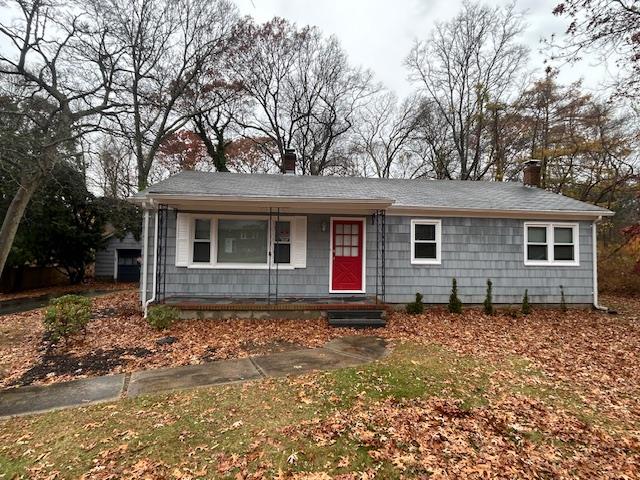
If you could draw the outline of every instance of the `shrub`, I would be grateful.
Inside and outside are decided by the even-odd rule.
[[[483,303],[484,309],[485,314],[489,315],[493,315],[495,311],[492,302],[492,282],[488,278],[487,283],[486,297]]]
[[[406,312],[413,315],[420,314],[424,312],[424,305],[422,301],[423,295],[419,293],[416,293],[415,301],[407,304],[406,308]]]
[[[458,313],[456,314],[462,313],[462,303],[458,297],[457,290],[457,282],[454,277],[452,280],[452,288],[449,300],[448,309],[450,313]]]
[[[85,328],[91,317],[91,299],[77,295],[65,295],[52,300],[49,307],[45,313],[44,321],[45,329],[49,332],[51,340],[56,341],[63,337],[67,337]]]
[[[567,310],[566,300],[565,298],[564,289],[562,285],[560,285],[560,309],[562,312],[566,312]]]
[[[150,307],[147,314],[147,322],[153,327],[158,330],[163,330],[169,327],[173,322],[179,318],[179,312],[177,308],[166,305],[156,305]]]
[[[531,307],[529,301],[528,294],[528,290],[526,289],[523,297],[521,310],[524,315],[527,315],[531,313]]]

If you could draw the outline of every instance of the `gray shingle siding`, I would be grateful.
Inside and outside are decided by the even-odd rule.
[[[494,303],[520,303],[525,289],[529,290],[530,301],[534,303],[558,303],[560,299],[560,285],[564,286],[567,303],[590,304],[593,298],[591,221],[579,221],[580,265],[570,267],[548,266],[524,266],[523,220],[511,219],[442,217],[442,263],[438,265],[411,265],[410,260],[410,222],[412,218],[434,218],[415,216],[387,216],[386,255],[386,301],[394,303],[405,303],[412,300],[418,291],[423,293],[427,303],[447,303],[453,277],[457,278],[460,297],[464,303],[481,303],[484,299],[487,278],[493,280]],[[265,296],[268,290],[268,272],[264,270],[197,269],[175,266],[175,212],[169,212],[166,284],[166,296]],[[329,296],[329,229],[321,230],[322,222],[329,224],[330,215],[308,215],[307,238],[307,269],[280,270],[278,277],[278,295],[306,297]],[[368,295],[375,295],[375,256],[376,242],[375,227],[367,217],[367,262],[366,289]],[[154,214],[149,221],[148,298],[152,296]]]
[[[95,274],[96,278],[107,279],[114,279],[115,253],[116,249],[142,249],[142,241],[137,241],[130,232],[123,239],[119,239],[112,235],[108,240],[104,249],[98,250],[96,253],[95,266]]]

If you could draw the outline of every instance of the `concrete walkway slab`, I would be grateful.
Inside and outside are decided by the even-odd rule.
[[[367,362],[367,360],[345,355],[323,348],[317,348],[287,352],[283,352],[269,355],[262,357],[254,357],[253,361],[264,374],[269,377],[276,377],[302,373],[317,370],[324,370],[342,368],[360,364]]]
[[[386,344],[386,340],[378,337],[360,336],[346,336],[329,341],[323,348],[331,350],[347,355],[351,355],[365,359],[369,361],[381,358],[387,353]]]
[[[73,406],[80,406],[100,402],[114,400],[120,396],[123,390],[125,375],[119,374],[86,379],[76,380],[68,382],[42,386],[33,386],[11,389],[0,392],[0,417],[42,412]]]
[[[151,370],[132,373],[127,393],[128,396],[136,396],[151,393],[187,388],[236,382],[260,378],[262,376],[250,360],[246,359],[224,360],[202,365],[197,365],[172,368]]]
[[[181,389],[235,383],[267,377],[277,377],[300,374],[311,371],[342,368],[368,363],[386,355],[386,340],[375,337],[353,336],[332,340],[321,348],[281,352],[260,357],[216,361],[209,364],[150,370],[132,373],[128,383],[124,374],[99,377],[43,386],[21,387],[0,392],[0,418],[33,413],[118,399],[121,396],[135,396]]]

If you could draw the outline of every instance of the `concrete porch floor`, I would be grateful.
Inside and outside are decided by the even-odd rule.
[[[201,365],[149,370],[77,380],[45,386],[33,386],[8,389],[0,392],[0,418],[31,414],[104,402],[115,401],[120,398],[192,388],[243,382],[265,378],[300,374],[316,370],[326,370],[354,366],[375,361],[385,356],[387,352],[386,341],[378,337],[364,336],[348,336],[329,341],[323,347],[303,349],[255,357],[217,361]]]

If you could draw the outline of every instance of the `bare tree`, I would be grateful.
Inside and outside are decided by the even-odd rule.
[[[413,155],[409,147],[419,121],[419,103],[414,96],[399,102],[395,94],[390,92],[381,92],[374,100],[361,109],[359,120],[354,130],[356,146],[355,151],[365,156],[368,162],[373,166],[376,176],[380,178],[389,178],[397,174],[413,176],[413,172],[419,165],[412,166],[409,157]],[[402,168],[396,169],[401,164]]]
[[[336,166],[335,159],[340,157],[334,153],[339,142],[352,127],[354,113],[360,104],[366,100],[373,90],[371,73],[354,68],[349,65],[344,52],[334,37],[325,39],[317,28],[305,27],[300,29],[283,19],[276,18],[262,25],[247,21],[240,25],[236,34],[237,43],[231,57],[230,67],[242,85],[244,90],[254,101],[256,108],[244,118],[239,120],[239,125],[246,130],[245,135],[250,138],[268,137],[277,148],[265,150],[265,154],[271,155],[274,163],[279,169],[283,168],[281,158],[286,148],[295,148],[299,154],[301,173],[318,175]]]
[[[554,57],[573,61],[580,60],[585,53],[595,53],[604,61],[609,58],[614,57],[618,67],[616,83],[620,95],[638,100],[640,95],[640,4],[637,0],[566,0],[558,3],[552,12],[556,15],[568,18],[570,22],[563,37],[557,45],[555,37],[549,41],[554,48]]]
[[[558,83],[554,72],[548,72],[545,78],[534,83],[514,105],[515,112],[510,122],[514,125],[514,136],[520,136],[521,157],[540,159],[542,164],[542,178],[543,186],[555,192],[569,194],[574,197],[595,203],[605,203],[614,198],[616,190],[628,183],[634,176],[638,157],[634,152],[637,147],[637,140],[628,117],[616,111],[613,106],[584,93],[579,82],[564,86]]]
[[[455,154],[455,147],[450,135],[447,120],[442,114],[437,104],[425,98],[419,98],[415,100],[419,104],[418,115],[411,142],[407,145],[417,159],[411,167],[411,171],[405,175],[411,178],[416,177],[426,177],[438,179],[452,179],[456,169]]]
[[[207,108],[194,108],[197,112],[192,119],[195,132],[199,135],[214,166],[217,171],[229,171],[226,152],[227,148],[233,140],[234,134],[237,129],[238,119],[243,118],[250,106],[250,100],[244,92],[240,84],[220,77],[220,72],[206,74],[204,78],[205,85],[199,88],[200,95],[196,97]]]
[[[114,137],[106,134],[99,143],[99,148],[95,155],[95,169],[96,183],[105,197],[123,199],[129,197],[137,191],[137,186],[134,162],[131,151]]]
[[[434,31],[428,39],[415,44],[406,61],[412,79],[419,87],[421,92],[432,101],[448,124],[449,133],[453,139],[458,159],[457,176],[462,179],[478,179],[483,177],[491,166],[486,160],[485,153],[488,144],[486,132],[489,121],[487,103],[505,102],[527,59],[528,49],[517,40],[524,28],[522,17],[513,6],[491,8],[475,3],[465,2],[461,12],[448,22],[436,24]]]
[[[24,212],[33,194],[62,157],[61,151],[72,152],[78,140],[88,132],[98,129],[101,115],[111,110],[114,75],[120,56],[119,48],[112,43],[109,30],[101,19],[88,15],[82,4],[52,0],[16,0],[16,17],[0,22],[0,73],[11,91],[17,108],[6,110],[3,114],[20,116],[24,128],[30,133],[33,143],[28,150],[21,149],[18,156],[13,157],[9,151],[2,155],[2,163],[16,172],[17,190],[5,214],[0,232],[0,271],[3,269]]]
[[[209,104],[204,104],[196,98],[200,93],[196,87],[202,75],[210,69],[215,68],[216,59],[226,48],[228,38],[237,16],[235,7],[226,0],[92,0],[94,15],[104,18],[116,37],[116,41],[125,54],[123,58],[124,64],[118,75],[120,100],[128,106],[126,112],[118,116],[118,129],[136,158],[139,190],[146,187],[156,153],[164,140],[187,125],[197,113],[213,107]]]

